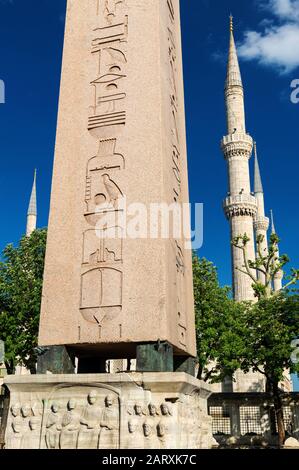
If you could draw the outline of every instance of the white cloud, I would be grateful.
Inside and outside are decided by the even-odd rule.
[[[271,11],[276,18],[276,22],[267,22],[263,21],[261,24],[263,32],[251,31],[247,31],[244,36],[243,42],[239,45],[239,56],[245,60],[257,60],[261,65],[275,67],[280,73],[289,73],[299,67],[299,0],[267,0],[262,3],[262,7],[267,10]]]
[[[293,21],[294,19],[298,21],[299,19],[299,0],[269,0],[268,3],[268,8],[273,11],[274,14],[280,18]],[[266,6],[267,8],[267,3]]]

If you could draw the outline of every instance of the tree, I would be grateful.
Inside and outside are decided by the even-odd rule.
[[[274,292],[273,287],[275,276],[282,271],[284,267],[289,261],[288,255],[279,256],[278,251],[278,245],[280,241],[279,237],[274,233],[271,234],[269,248],[267,252],[262,248],[264,239],[264,235],[258,235],[256,242],[257,248],[257,255],[255,260],[249,260],[247,252],[247,245],[250,240],[246,233],[233,238],[232,242],[233,246],[242,251],[244,263],[243,268],[235,268],[251,278],[252,282],[252,287],[255,293],[255,296],[259,299],[269,298],[274,295],[278,295],[278,292]],[[287,290],[299,280],[299,269],[291,269],[291,275],[287,277],[288,283],[282,287],[282,290]],[[255,273],[261,273],[262,277],[258,278]]]
[[[299,270],[291,269],[291,275],[287,277],[287,282],[280,291],[274,291],[273,286],[275,276],[282,270],[289,260],[286,255],[278,256],[278,249],[279,239],[276,234],[272,234],[270,239],[269,250],[266,252],[262,250],[263,236],[257,236],[257,255],[256,260],[249,260],[247,253],[248,236],[245,234],[232,240],[232,244],[243,252],[244,265],[241,271],[252,279],[252,287],[257,298],[257,303],[244,303],[244,308],[241,320],[244,326],[244,353],[240,358],[240,367],[245,373],[251,369],[264,375],[267,381],[267,390],[272,394],[278,429],[279,445],[283,445],[286,436],[283,415],[283,391],[278,387],[284,376],[284,371],[288,370],[292,373],[299,372],[299,364],[293,361],[292,356],[293,350],[292,343],[299,333],[299,296],[289,290],[299,279]],[[255,272],[262,274],[259,278],[255,277]]]
[[[22,365],[29,369],[31,373],[36,373],[36,351],[41,299],[45,253],[47,233],[46,229],[34,230],[30,237],[23,237],[17,247],[10,244],[3,250],[3,260],[0,264],[0,337],[5,343],[5,363],[8,373],[13,373],[17,364]]]
[[[193,252],[193,271],[197,346],[199,367],[198,374],[198,378],[212,382],[219,382],[223,381],[225,377],[232,375],[235,370],[239,367],[239,358],[243,351],[242,330],[243,326],[240,320],[242,308],[244,308],[242,304],[237,304],[230,296],[230,288],[226,287],[220,287],[218,279],[216,267],[209,261],[204,258],[200,259]]]

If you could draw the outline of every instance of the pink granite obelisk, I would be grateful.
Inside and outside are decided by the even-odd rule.
[[[184,240],[176,238],[138,238],[111,236],[114,230],[118,235],[123,229],[117,223],[125,211],[123,200],[127,206],[137,203],[146,209],[149,218],[151,204],[188,203],[188,190],[179,0],[68,0],[56,146],[39,339],[39,345],[65,345],[92,355],[101,355],[103,351],[113,356],[134,356],[135,344],[165,341],[172,345],[175,355],[196,356],[192,282],[191,251],[185,248]]]

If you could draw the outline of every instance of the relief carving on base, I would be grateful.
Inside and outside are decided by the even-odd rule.
[[[32,403],[26,401],[23,405],[17,402],[10,407],[10,423],[8,427],[6,442],[9,449],[34,449],[39,448],[40,442],[40,430],[42,419],[42,414],[41,410],[36,402]]]
[[[51,377],[41,382],[39,378],[36,389],[33,383],[26,389],[11,390],[11,402],[5,439],[6,449],[146,449],[209,448],[213,443],[211,423],[206,411],[206,396],[197,388],[190,384],[188,393],[176,392],[172,387],[171,377],[169,377],[169,392],[152,392],[151,387],[145,390],[136,383],[123,374],[119,381],[112,386],[107,383],[88,382],[89,376],[85,376],[87,381],[81,384],[74,381],[76,376],[68,382],[57,385],[55,376],[51,386]]]
[[[27,402],[23,404],[15,403],[11,406],[6,439],[6,448],[11,449],[37,449],[41,448],[54,449],[117,449],[120,445],[120,405],[118,393],[111,388],[93,386],[74,386],[58,387],[48,398],[41,400],[40,404]]]
[[[133,406],[128,408],[128,413],[130,416],[127,423],[129,436],[128,441],[128,448],[155,449],[169,449],[173,445],[173,441],[175,438],[175,425],[176,419],[171,408],[170,402],[163,402],[159,405],[151,401],[148,405],[146,405],[140,402],[136,402]]]

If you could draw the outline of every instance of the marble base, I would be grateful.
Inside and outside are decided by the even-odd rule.
[[[184,373],[135,373],[105,374],[6,376],[5,383],[10,391],[10,407],[5,439],[7,449],[189,449],[210,448],[216,443],[212,437],[211,420],[207,413],[207,399],[211,392],[207,385]]]

